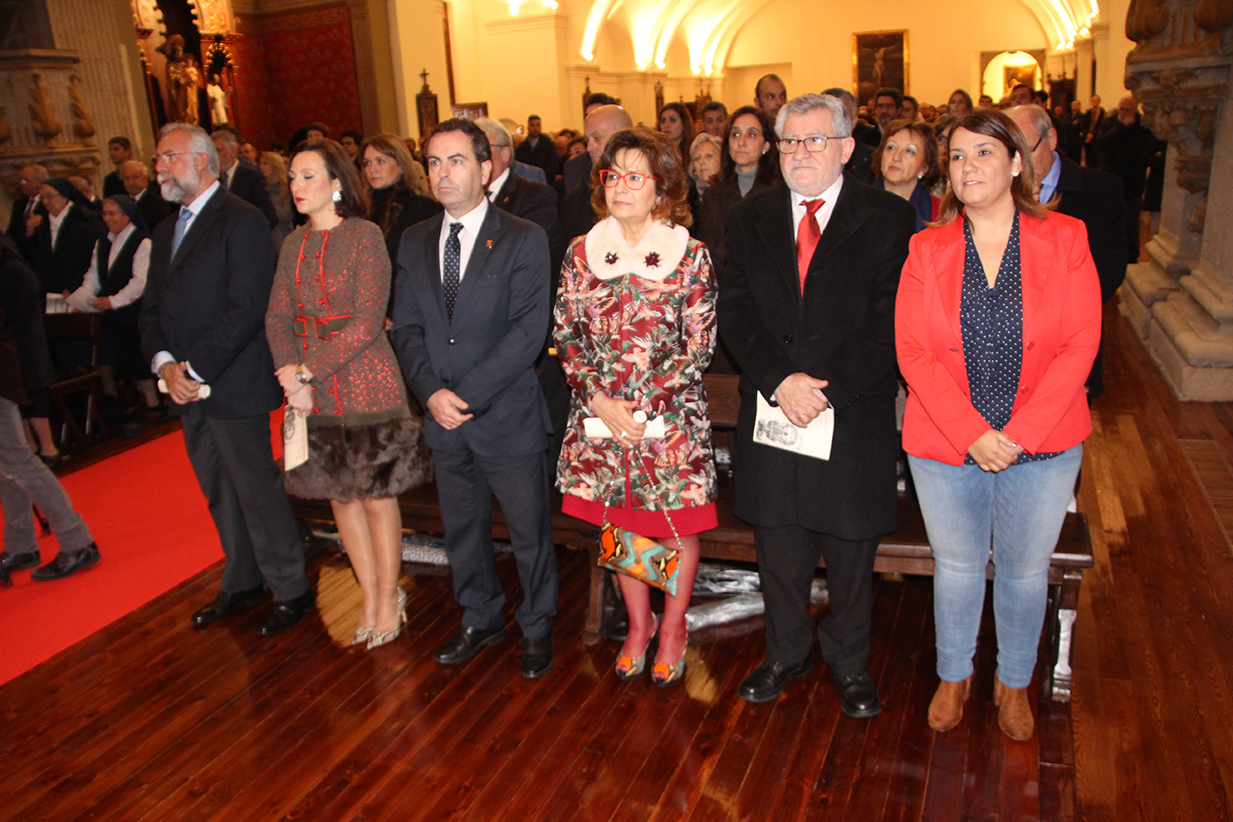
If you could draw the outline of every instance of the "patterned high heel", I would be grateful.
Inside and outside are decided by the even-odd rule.
[[[398,588],[397,602],[398,616],[398,623],[394,631],[384,632],[378,632],[374,629],[367,645],[368,650],[390,643],[400,635],[403,626],[407,621],[407,615],[406,611],[407,597],[402,589]]]
[[[360,625],[355,630],[352,645],[358,645],[365,644],[371,637],[375,629],[374,626],[370,626]]]
[[[652,669],[652,678],[658,688],[664,689],[676,686],[683,680],[686,668],[685,656],[688,649],[688,628],[686,634],[686,645],[682,652],[679,660],[674,663],[655,662]]]
[[[655,623],[641,654],[637,657],[633,657],[623,654],[619,655],[615,667],[615,671],[619,679],[623,681],[631,681],[640,677],[645,669],[645,661],[646,653],[651,641],[656,637],[659,627],[659,618],[657,615],[654,619]]]

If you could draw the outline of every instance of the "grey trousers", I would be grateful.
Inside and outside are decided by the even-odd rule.
[[[11,554],[38,551],[36,530],[32,510],[32,503],[37,505],[50,524],[62,552],[72,554],[85,548],[94,540],[82,518],[50,469],[27,448],[18,405],[0,396],[0,504],[3,508],[4,524],[4,552]]]

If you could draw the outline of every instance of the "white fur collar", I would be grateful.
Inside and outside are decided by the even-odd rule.
[[[631,248],[625,239],[619,223],[614,217],[610,216],[590,229],[586,236],[585,247],[589,267],[598,279],[611,279],[630,274],[647,279],[661,281],[671,275],[686,253],[689,237],[688,230],[681,226],[672,226],[665,222],[654,223],[636,247]]]

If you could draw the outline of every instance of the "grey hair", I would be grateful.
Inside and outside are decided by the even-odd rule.
[[[504,124],[492,118],[484,117],[474,119],[473,122],[483,130],[488,137],[491,147],[512,147],[513,141],[511,134]]]
[[[213,132],[209,135],[212,140],[219,139],[230,148],[239,146],[239,141],[234,133],[227,129],[220,129]]]
[[[217,151],[209,135],[200,127],[186,123],[169,123],[162,128],[159,133],[160,140],[173,132],[186,132],[189,136],[189,150],[195,154],[203,154],[207,156],[208,162],[207,168],[209,173],[217,177],[219,173],[219,161]]]
[[[692,142],[690,149],[690,155],[692,156],[693,152],[698,149],[699,145],[704,142],[710,142],[714,144],[720,152],[721,158],[723,153],[724,147],[723,140],[704,132],[697,135]]]
[[[776,134],[782,135],[786,117],[790,115],[801,115],[823,109],[827,110],[831,116],[831,127],[835,137],[846,138],[852,135],[851,115],[841,99],[835,95],[806,93],[790,100],[778,111],[775,124]]]
[[[1051,118],[1045,110],[1034,103],[1013,107],[1008,114],[1018,111],[1022,111],[1027,115],[1036,131],[1036,138],[1043,138],[1054,126]],[[1029,138],[1027,142],[1029,146],[1037,140]]]

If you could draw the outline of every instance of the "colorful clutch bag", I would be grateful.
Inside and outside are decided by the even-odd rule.
[[[649,538],[641,536],[611,523],[605,523],[600,534],[598,566],[627,575],[662,590],[671,595],[676,595],[679,575],[679,550],[669,548]]]

